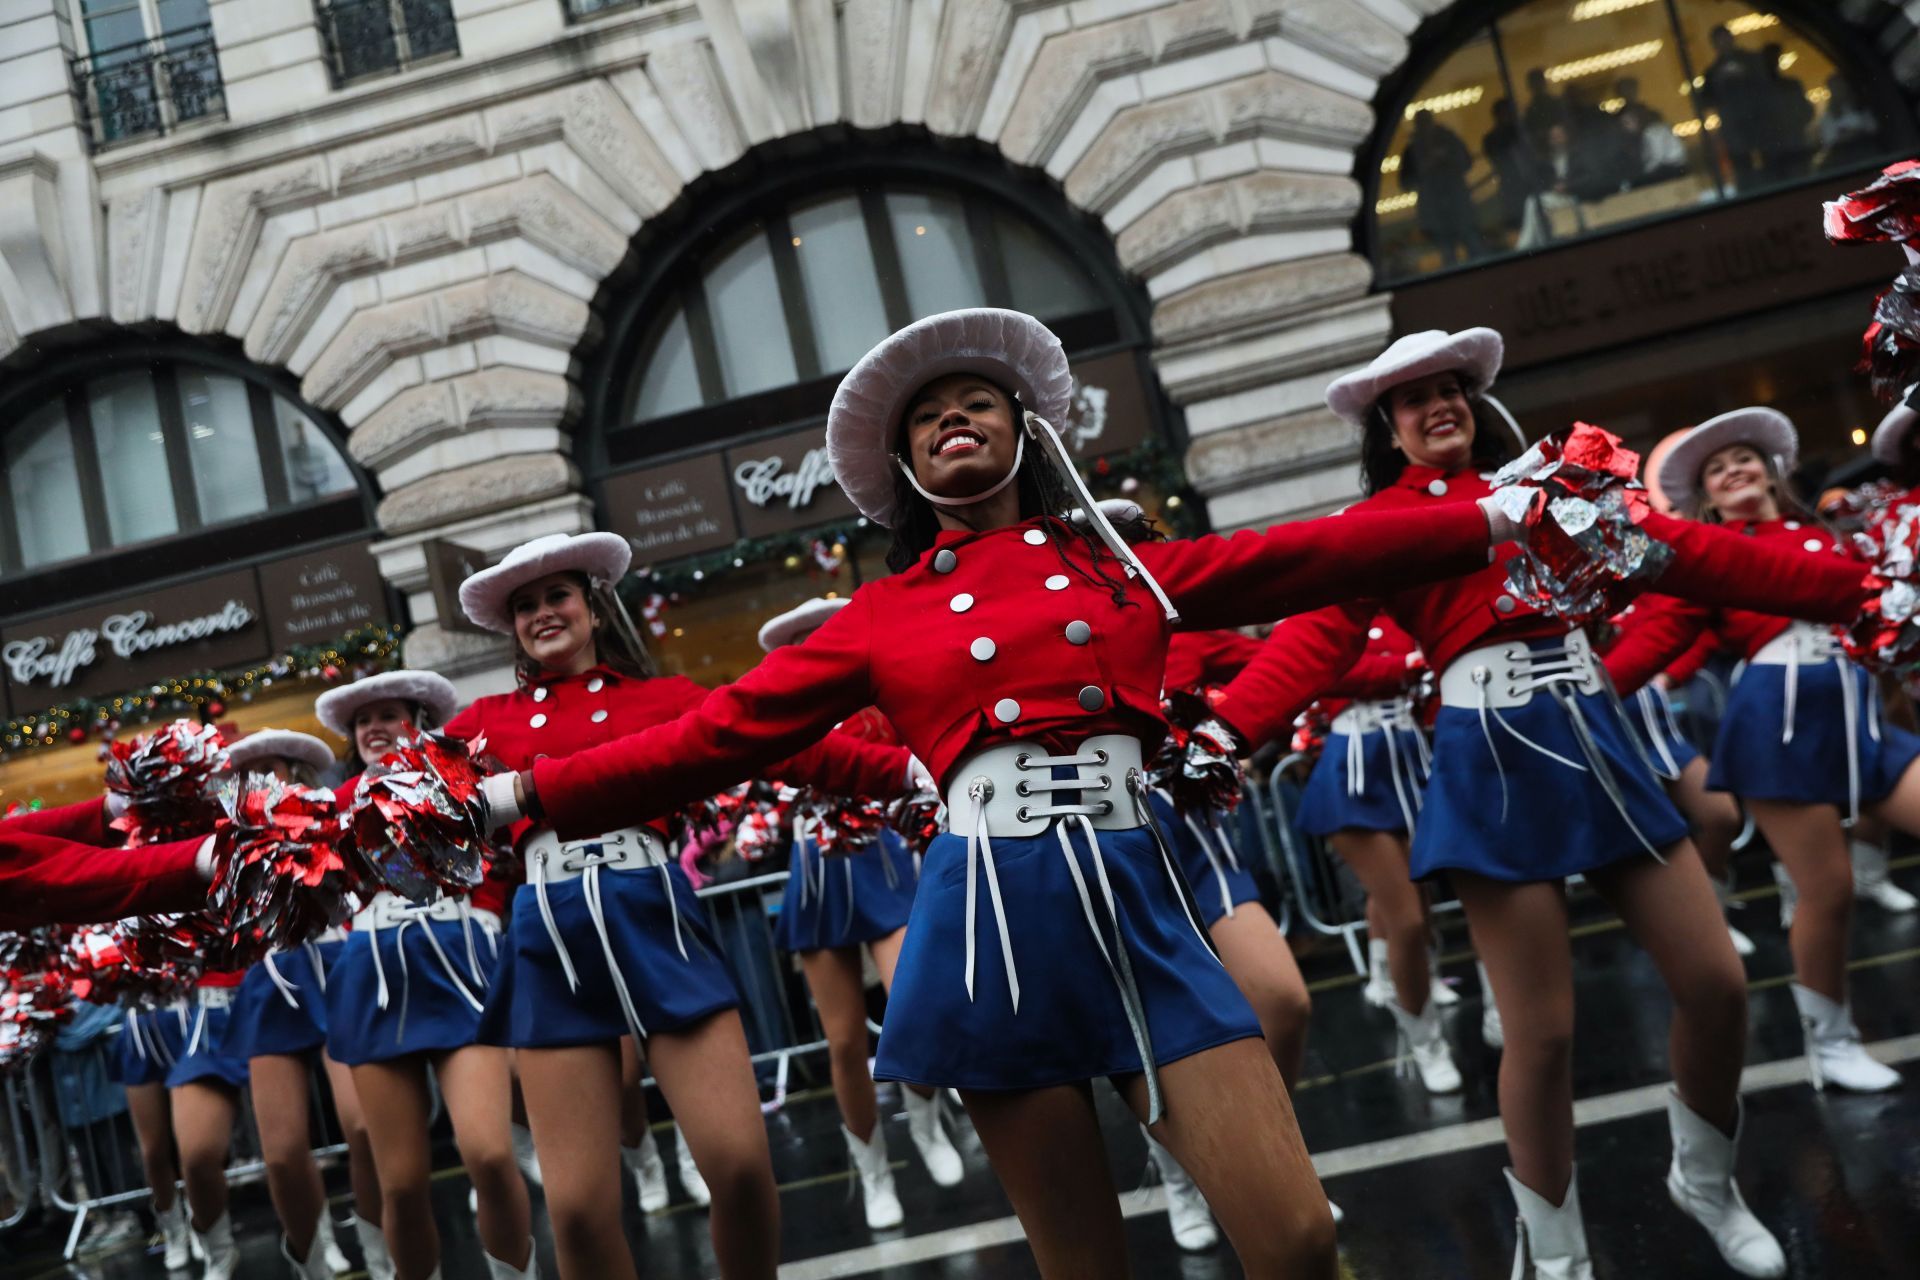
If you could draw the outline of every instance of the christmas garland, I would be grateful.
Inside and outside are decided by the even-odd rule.
[[[228,672],[199,672],[172,678],[115,695],[71,700],[7,722],[0,740],[0,760],[13,753],[85,741],[90,733],[110,738],[120,727],[189,714],[215,719],[226,711],[225,699],[237,697],[244,704],[282,678],[318,678],[332,683],[345,675],[353,679],[388,664],[400,644],[398,627],[370,626],[355,630],[329,643],[294,647],[259,664]]]

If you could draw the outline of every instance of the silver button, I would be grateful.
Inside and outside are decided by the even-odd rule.
[[[537,713],[530,718],[530,727],[537,729],[545,726],[547,722],[548,718],[544,713]]]
[[[1011,723],[1019,717],[1021,709],[1019,703],[1011,698],[1005,698],[998,701],[994,707],[994,715],[1001,723]]]
[[[588,692],[593,693],[597,693],[601,691],[604,686],[604,680],[596,676],[589,681],[586,687]]]
[[[991,660],[997,652],[996,644],[991,638],[982,636],[973,640],[970,646],[970,652],[973,658],[979,661],[984,662]]]
[[[1066,575],[1057,574],[1048,577],[1044,584],[1048,590],[1055,591],[1063,590],[1068,586],[1069,580]]]
[[[1047,535],[1039,529],[1030,529],[1024,533],[1023,538],[1026,543],[1033,546],[1043,546],[1047,541]]]
[[[1825,545],[1819,538],[1808,538],[1803,544],[1804,549],[1810,552],[1815,552],[1823,550]]]
[[[963,592],[955,595],[950,602],[950,609],[956,613],[961,613],[966,611],[974,605],[974,598],[971,594]]]
[[[547,687],[542,686],[535,689],[533,693],[533,700],[537,703],[544,702],[548,695],[549,691]]]
[[[1088,712],[1096,712],[1102,709],[1106,703],[1106,695],[1098,686],[1088,685],[1079,690],[1078,701],[1082,709]]]
[[[942,549],[936,553],[933,562],[933,566],[936,571],[944,574],[952,572],[957,566],[957,555],[950,549]]]
[[[596,724],[604,722],[608,718],[609,712],[605,709],[601,709],[594,712],[590,718]]]
[[[1444,480],[1436,478],[1427,484],[1427,491],[1434,497],[1444,496],[1448,491],[1448,486]]]
[[[1089,624],[1082,620],[1074,620],[1068,624],[1065,630],[1066,639],[1073,645],[1085,645],[1091,640],[1092,630]]]
[[[1516,606],[1516,602],[1511,596],[1503,594],[1495,599],[1494,606],[1498,612],[1505,614],[1513,612]]]
[[[1793,520],[1789,520],[1784,523],[1784,528],[1789,531],[1796,531],[1802,527],[1800,522]]]
[[[1378,640],[1384,638],[1384,630],[1376,626],[1369,629],[1368,634],[1370,639]]]

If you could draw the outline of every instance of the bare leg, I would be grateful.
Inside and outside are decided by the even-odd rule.
[[[1738,838],[1742,825],[1739,809],[1733,798],[1725,792],[1709,791],[1706,786],[1710,763],[1703,757],[1697,757],[1682,770],[1680,778],[1668,787],[1669,795],[1693,828],[1695,846],[1708,873],[1715,881],[1724,880],[1730,867],[1734,841]]]
[[[1044,1280],[1122,1280],[1131,1275],[1118,1197],[1109,1172],[1106,1152],[1089,1085],[1082,1084],[1016,1091],[962,1091],[962,1099],[997,1176],[1015,1210]]]
[[[645,1089],[642,1083],[644,1077],[643,1060],[630,1035],[620,1039],[621,1079],[621,1144],[627,1147],[638,1147],[645,1139],[650,1123]]]
[[[350,1069],[323,1054],[322,1062],[328,1078],[336,1116],[348,1149],[349,1177],[355,1201],[355,1212],[362,1219],[377,1226],[382,1222],[381,1192],[379,1178],[365,1117],[360,1105]]]
[[[1409,854],[1405,837],[1395,833],[1349,830],[1336,833],[1329,841],[1335,853],[1352,869],[1367,893],[1370,936],[1384,938],[1388,947],[1388,963],[1397,998],[1405,1011],[1416,1014],[1425,1008],[1430,994],[1429,941],[1425,909],[1420,890],[1409,878]]]
[[[904,941],[905,931],[904,927],[885,937],[868,943],[868,950],[872,957],[884,991],[891,995],[896,964]],[[916,1084],[910,1084],[903,1087],[924,1098],[933,1096],[936,1090]]]
[[[779,1203],[759,1094],[739,1013],[726,1009],[688,1027],[652,1036],[646,1049],[663,1094],[672,1106],[681,1136],[711,1191],[710,1231],[721,1274],[727,1280],[773,1280],[777,1269],[779,1246]]]
[[[1220,917],[1208,929],[1226,969],[1253,1007],[1270,1052],[1289,1092],[1297,1081],[1304,1059],[1312,1003],[1292,952],[1271,917],[1260,903],[1238,904],[1233,915]]]
[[[238,1090],[214,1081],[201,1080],[172,1089],[172,1120],[180,1155],[192,1224],[196,1231],[206,1232],[226,1213],[228,1208],[227,1160],[238,1107]]]
[[[800,952],[799,958],[828,1043],[830,1070],[836,1099],[846,1128],[863,1142],[870,1141],[877,1119],[875,1089],[868,1065],[869,1044],[860,948],[856,946]]]
[[[125,1091],[140,1150],[145,1179],[151,1191],[154,1208],[162,1213],[170,1210],[175,1202],[176,1186],[180,1176],[174,1157],[170,1099],[162,1083],[127,1086]]]
[[[310,1118],[307,1066],[300,1057],[270,1054],[249,1060],[251,1093],[270,1197],[291,1250],[297,1258],[307,1258],[325,1202],[324,1182],[310,1149]]]
[[[510,1129],[511,1075],[507,1049],[478,1044],[465,1046],[439,1057],[435,1069],[461,1159],[478,1198],[477,1228],[487,1253],[522,1270],[528,1266],[532,1255],[529,1198],[525,1182],[514,1159]]]
[[[1501,1117],[1516,1178],[1554,1205],[1563,1203],[1572,1174],[1573,1146],[1572,1076],[1573,996],[1568,923],[1563,889],[1558,882],[1507,883],[1456,870],[1449,874],[1464,908],[1476,952],[1486,967],[1506,1035],[1498,1083]]]
[[[1746,1048],[1747,995],[1744,970],[1725,930],[1719,926],[1719,906],[1692,843],[1684,841],[1665,851],[1666,865],[1647,859],[1633,859],[1590,873],[1588,878],[1622,917],[1633,937],[1653,960],[1674,999],[1669,1041],[1670,1065],[1682,1102],[1730,1136],[1736,1128],[1740,1076]]]
[[[1831,805],[1808,805],[1768,800],[1749,800],[1748,805],[1762,834],[1791,878],[1798,899],[1789,936],[1799,983],[1835,1002],[1846,1002],[1846,960],[1854,893],[1851,862],[1838,808]]]
[[[431,1105],[424,1062],[418,1055],[400,1059],[357,1065],[350,1069],[366,1122],[382,1193],[382,1228],[400,1280],[425,1280],[440,1264],[440,1241],[430,1199],[431,1152],[429,1136]]]
[[[564,1276],[628,1280],[637,1274],[621,1224],[619,1131],[609,1127],[606,1116],[621,1104],[621,1054],[612,1043],[564,1048],[518,1050],[521,1078],[537,1149],[544,1153],[545,1189],[560,1273]]]
[[[1300,1134],[1286,1089],[1262,1044],[1243,1039],[1192,1055],[1160,1069],[1166,1114],[1152,1132],[1190,1174],[1218,1218],[1250,1280],[1330,1280],[1338,1274],[1333,1218]],[[1122,1091],[1139,1117],[1147,1117],[1147,1091],[1144,1075],[1128,1078]]]

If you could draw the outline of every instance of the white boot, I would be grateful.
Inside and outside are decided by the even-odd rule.
[[[1211,1249],[1218,1244],[1218,1230],[1205,1199],[1182,1166],[1143,1126],[1142,1131],[1147,1139],[1148,1149],[1165,1189],[1171,1230],[1176,1244],[1182,1251],[1197,1252]]]
[[[1797,906],[1797,892],[1790,875],[1785,867],[1776,861],[1772,866],[1771,870],[1779,892],[1779,914],[1781,929],[1790,931]]]
[[[348,1274],[355,1269],[337,1242],[334,1221],[323,1202],[322,1211],[317,1221],[315,1238],[317,1247],[326,1261],[329,1275],[335,1276]]]
[[[1397,1004],[1390,1007],[1400,1032],[1396,1063],[1403,1075],[1410,1069],[1417,1072],[1425,1088],[1431,1093],[1444,1094],[1460,1091],[1462,1080],[1445,1038],[1437,1006],[1430,1001],[1420,1014],[1411,1014]]]
[[[283,1235],[280,1242],[280,1250],[282,1257],[289,1267],[291,1276],[296,1280],[331,1280],[332,1273],[317,1236],[310,1246],[304,1262],[294,1256],[288,1239]]]
[[[1727,1264],[1742,1275],[1754,1277],[1784,1277],[1788,1264],[1776,1239],[1747,1208],[1733,1177],[1739,1130],[1731,1139],[1686,1106],[1670,1088],[1667,1107],[1674,1152],[1666,1184],[1673,1203],[1706,1228]]]
[[[901,1086],[912,1140],[932,1181],[940,1187],[950,1187],[960,1184],[964,1171],[962,1161],[945,1133],[940,1114],[939,1096],[923,1097],[909,1087]]]
[[[512,1145],[515,1161],[527,1182],[536,1187],[543,1185],[543,1177],[538,1156],[530,1129],[514,1122],[510,1127]]]
[[[173,1207],[166,1211],[155,1209],[154,1213],[163,1241],[163,1258],[166,1269],[171,1272],[186,1269],[191,1259],[191,1230],[183,1196],[176,1195]]]
[[[1504,1172],[1518,1210],[1518,1237],[1513,1277],[1525,1276],[1524,1263],[1531,1262],[1534,1280],[1594,1280],[1581,1215],[1576,1171],[1570,1181],[1563,1203],[1556,1207],[1518,1181],[1510,1168]]]
[[[876,1122],[871,1138],[864,1142],[842,1125],[842,1132],[861,1187],[867,1226],[873,1230],[887,1230],[901,1226],[904,1216],[896,1191],[888,1157],[883,1126]]]
[[[676,1149],[676,1164],[680,1181],[690,1200],[697,1206],[706,1207],[711,1204],[711,1193],[676,1127],[672,1141]]]
[[[1367,1003],[1377,1008],[1390,1008],[1397,1002],[1388,962],[1388,943],[1382,939],[1368,939],[1369,978],[1363,989],[1363,996]]]
[[[205,1258],[204,1280],[231,1280],[237,1273],[239,1256],[233,1233],[231,1215],[223,1214],[205,1233],[195,1229],[193,1233]]]
[[[1920,900],[1888,879],[1888,854],[1884,848],[1855,839],[1850,846],[1856,898],[1872,902],[1888,912],[1905,913],[1920,908]]]
[[[354,1228],[365,1262],[369,1280],[396,1280],[396,1272],[381,1227],[368,1221],[356,1214],[354,1218]]]
[[[1811,1079],[1816,1091],[1830,1085],[1855,1092],[1877,1092],[1892,1089],[1901,1083],[1901,1074],[1875,1060],[1862,1047],[1859,1032],[1851,1017],[1849,1008],[1795,982],[1791,988],[1804,1027]]]
[[[1721,908],[1731,942],[1737,954],[1743,958],[1751,956],[1755,950],[1755,945],[1749,937],[1732,924],[1732,913],[1741,907],[1733,892],[1733,877],[1730,870],[1724,878],[1709,877]]]
[[[1504,1031],[1486,967],[1483,963],[1476,961],[1483,1003],[1483,1010],[1481,1018],[1481,1039],[1489,1049],[1500,1050],[1504,1045]]]
[[[1431,947],[1428,952],[1430,980],[1429,1002],[1442,1008],[1448,1008],[1458,1004],[1461,997],[1442,979],[1440,967],[1440,955],[1438,947]]]
[[[530,1238],[528,1248],[528,1255],[524,1269],[516,1267],[490,1254],[485,1254],[490,1280],[538,1280],[537,1251],[534,1243]]]
[[[622,1146],[621,1153],[623,1162],[632,1175],[636,1185],[640,1206],[645,1213],[653,1213],[664,1209],[670,1201],[664,1166],[653,1131],[649,1129],[638,1146],[630,1147]]]
[[[1728,920],[1726,926],[1730,941],[1738,956],[1745,958],[1750,957],[1755,953],[1756,945],[1749,937],[1736,927]]]

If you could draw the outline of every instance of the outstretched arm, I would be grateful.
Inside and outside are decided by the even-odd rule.
[[[1649,513],[1643,526],[1649,534],[1674,548],[1675,556],[1657,580],[1657,590],[1703,605],[1738,608],[1813,621],[1844,624],[1852,621],[1874,592],[1867,584],[1868,568],[1844,556],[1791,551],[1761,543],[1725,528]]]
[[[209,873],[200,856],[205,838],[127,849],[104,849],[40,834],[13,831],[13,823],[0,824],[0,927],[16,930],[54,923],[97,923],[139,914],[192,911],[206,906]]]
[[[1338,682],[1365,648],[1368,623],[1378,610],[1373,602],[1362,601],[1325,608],[1286,619],[1274,628],[1259,653],[1225,689],[1215,711],[1243,737],[1243,749],[1248,752],[1285,733],[1302,710]]]
[[[60,807],[18,814],[4,819],[4,830],[9,833],[30,833],[102,847],[119,846],[123,841],[123,834],[110,828],[109,798],[104,795],[94,799]]]
[[[1712,612],[1708,607],[1668,595],[1648,596],[1639,599],[1616,641],[1602,659],[1618,693],[1629,696],[1692,649],[1705,632]]]

